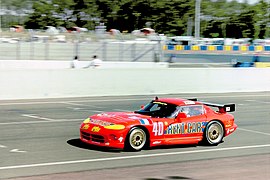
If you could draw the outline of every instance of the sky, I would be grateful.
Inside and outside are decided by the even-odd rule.
[[[249,4],[254,4],[259,2],[261,0],[247,0]],[[239,2],[245,2],[245,0],[236,0]],[[227,0],[229,2],[233,0]],[[268,0],[269,4],[270,2],[270,0]],[[266,0],[266,1],[267,1],[267,0]]]
[[[250,4],[253,4],[258,2],[260,0],[248,0]]]
[[[254,4],[260,1],[258,0],[247,0],[249,3],[250,4]],[[245,0],[236,0],[239,2],[244,2]],[[226,0],[229,1],[233,1],[231,0]]]
[[[249,3],[253,3],[252,4],[257,2],[259,0],[249,0]]]
[[[248,0],[249,3],[252,4],[256,3],[260,0]],[[236,1],[243,2],[244,2],[244,0],[238,0]]]

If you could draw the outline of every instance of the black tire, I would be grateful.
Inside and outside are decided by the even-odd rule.
[[[217,145],[223,140],[224,134],[224,129],[222,125],[219,121],[217,121],[213,120],[215,121],[211,121],[207,124],[204,135],[204,142],[209,145]]]
[[[143,149],[147,143],[147,136],[146,132],[142,129],[138,127],[135,127],[131,129],[128,134],[125,143],[125,149],[128,150],[135,151],[139,151]]]

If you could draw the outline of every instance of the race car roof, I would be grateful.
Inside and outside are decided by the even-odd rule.
[[[170,104],[174,104],[178,106],[190,105],[201,104],[203,104],[197,101],[194,101],[186,99],[176,98],[156,98],[155,101],[160,102],[168,103]]]

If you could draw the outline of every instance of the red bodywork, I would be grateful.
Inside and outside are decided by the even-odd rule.
[[[235,124],[233,115],[227,113],[225,109],[221,107],[218,112],[209,107],[214,105],[213,104],[198,102],[198,101],[175,98],[162,98],[151,101],[155,103],[167,103],[175,105],[178,107],[189,107],[202,108],[203,112],[189,117],[188,116],[166,117],[163,118],[146,115],[136,112],[112,112],[97,114],[89,117],[81,124],[80,131],[80,139],[84,142],[89,144],[124,149],[126,138],[131,128],[136,127],[140,127],[146,131],[150,147],[161,145],[186,144],[196,144],[203,140],[204,136],[204,131],[207,125],[211,121],[219,121],[222,125],[224,129],[224,137],[229,135],[237,129],[237,125]]]

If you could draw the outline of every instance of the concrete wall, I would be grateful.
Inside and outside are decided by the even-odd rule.
[[[108,69],[30,69],[11,69],[7,70],[3,69],[0,70],[0,99],[20,99],[43,98],[70,97],[89,96],[124,95],[164,94],[173,93],[200,93],[239,92],[270,91],[270,68],[178,68],[128,68],[110,68]]]
[[[78,61],[74,63],[73,61],[65,61],[49,60],[51,61],[45,60],[0,60],[0,70],[3,69],[35,69],[33,70],[42,69],[66,69],[71,68],[72,64],[76,66],[75,68],[84,68],[88,66],[92,62],[90,61]],[[101,67],[98,68],[131,68],[129,67],[136,68],[165,68],[169,66],[167,62],[161,62],[157,63],[149,62],[125,62],[113,61],[107,62],[109,61],[103,61]]]

